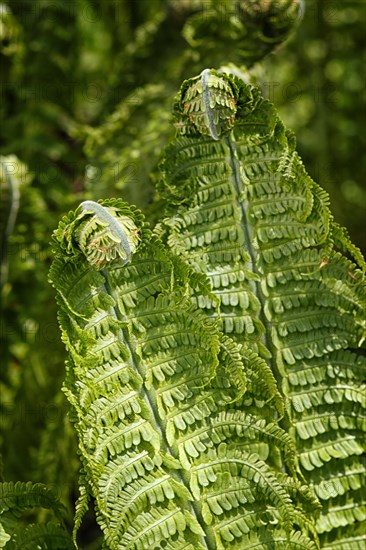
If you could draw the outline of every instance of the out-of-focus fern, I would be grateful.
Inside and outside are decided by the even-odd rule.
[[[69,496],[75,483],[74,479],[79,465],[75,451],[75,437],[66,414],[67,403],[60,391],[63,375],[60,365],[64,359],[64,350],[60,341],[54,299],[46,282],[50,263],[49,236],[54,225],[54,214],[48,211],[44,198],[35,185],[35,178],[26,165],[13,155],[0,158],[0,185],[2,198],[0,211],[2,240],[1,246],[2,272],[0,325],[0,344],[2,352],[0,359],[0,451],[4,460],[4,472],[6,479],[23,481],[30,480],[48,483],[55,488],[71,514],[71,500]],[[54,353],[48,352],[51,346]],[[37,303],[33,298],[37,294]]]
[[[75,549],[74,544],[63,523],[64,510],[57,497],[53,491],[41,483],[3,482],[0,485],[0,548],[6,547],[7,550],[33,550],[37,549],[52,550],[68,550]],[[47,521],[40,523],[29,523],[22,516],[29,515],[36,508],[43,508],[46,512]]]
[[[210,57],[215,66],[219,67],[229,62],[238,67],[244,66],[247,70],[270,53],[279,45],[283,43],[294,29],[303,12],[304,5],[302,0],[226,0],[220,1],[210,0],[200,3],[192,1],[192,6],[196,5],[196,12],[187,20],[182,33],[200,57],[200,61],[204,63]],[[215,36],[215,40],[207,39],[211,36]]]
[[[64,341],[69,353],[64,390],[72,407],[72,418],[78,435],[83,471],[75,524],[77,530],[90,497],[95,498],[97,519],[104,533],[106,545],[109,549],[180,548],[195,549],[284,548],[317,548],[313,518],[317,500],[297,476],[295,451],[291,438],[275,422],[281,412],[281,402],[270,370],[256,354],[225,335],[190,302],[191,285],[207,295],[207,278],[195,273],[176,256],[166,251],[144,223],[140,212],[113,198],[96,206],[85,204],[62,220],[53,237],[55,259],[49,276],[58,293],[59,317]],[[256,369],[262,373],[261,391],[246,391],[247,375]],[[127,238],[132,256],[125,266],[124,242]],[[288,472],[283,472],[281,456]],[[105,254],[112,246],[115,252]],[[118,239],[121,232],[126,239]]]
[[[8,157],[0,157],[0,187],[2,198],[2,202],[1,231],[1,246],[0,250],[1,254],[0,273],[0,287],[1,295],[5,297],[4,287],[7,281],[9,265],[8,266],[9,256],[9,240],[13,232],[19,208],[20,194],[20,179],[17,175],[13,173],[13,169],[20,164],[13,155]]]
[[[334,223],[328,207],[328,196],[307,174],[295,149],[295,138],[282,124],[273,105],[262,98],[259,90],[235,78],[206,70],[199,77],[185,82],[175,107],[178,136],[168,150],[163,166],[165,179],[160,188],[165,200],[171,205],[170,215],[158,229],[171,249],[182,257],[197,271],[208,275],[215,299],[195,291],[191,299],[211,318],[217,318],[221,329],[239,343],[246,343],[266,359],[276,377],[285,400],[287,415],[283,423],[295,441],[301,470],[323,505],[316,527],[324,548],[359,548],[365,538],[362,524],[366,519],[365,470],[365,355],[355,350],[364,346],[366,326],[365,262],[360,252],[349,240],[346,231]]]

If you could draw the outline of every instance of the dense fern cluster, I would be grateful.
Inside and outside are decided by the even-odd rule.
[[[363,257],[330,215],[327,195],[308,176],[295,149],[295,140],[279,119],[273,105],[262,98],[259,90],[232,76],[206,70],[198,77],[185,82],[175,105],[177,136],[166,152],[159,191],[166,201],[168,214],[151,233],[138,211],[117,200],[83,206],[63,219],[53,238],[56,257],[50,275],[59,297],[60,322],[69,357],[65,387],[79,439],[83,469],[76,523],[77,530],[90,497],[95,499],[96,511],[108,548],[234,548],[360,548],[363,538],[365,465],[363,460],[365,391],[363,383],[366,361],[356,350],[365,342]],[[128,264],[124,252],[100,259],[102,249],[127,239],[135,244]]]
[[[294,137],[254,83],[263,78],[259,62],[287,38],[303,14],[303,0],[110,0],[84,0],[71,7],[60,0],[33,6],[28,2],[4,3],[0,15],[0,49],[5,118],[0,180],[5,191],[0,289],[6,308],[0,336],[7,350],[3,357],[1,423],[5,477],[0,459],[0,548],[15,550],[87,549],[124,550],[242,550],[246,549],[363,550],[366,541],[365,456],[366,405],[365,378],[365,261],[343,228],[334,223],[327,195],[308,175],[296,150]],[[306,45],[266,70],[269,82],[261,82],[264,94],[291,105],[291,124],[310,125],[313,110],[319,135],[308,165],[311,174],[318,159],[329,164],[331,150],[339,138],[358,134],[348,116],[355,111],[354,92],[363,88],[357,67],[342,57],[347,41],[338,44],[362,10],[351,3],[346,7],[315,3],[305,31]],[[82,204],[63,218],[52,239],[54,258],[49,277],[56,291],[62,337],[68,356],[63,396],[59,391],[62,359],[59,337],[43,339],[42,330],[59,329],[50,302],[51,287],[44,284],[51,257],[46,245],[54,217],[74,206],[76,201]],[[325,123],[327,109],[334,106],[327,85],[340,82],[349,92],[330,125]],[[301,99],[304,65],[324,72],[314,99],[308,89]],[[358,185],[342,173],[342,196],[355,202]],[[151,228],[140,211],[119,199],[89,200],[117,194],[123,189],[123,199],[146,206]],[[300,68],[291,68],[297,102],[284,88],[293,58]],[[339,157],[331,171],[334,177],[343,159],[359,158],[358,150],[346,155],[338,145]],[[79,493],[74,519],[74,486],[80,464]],[[178,84],[184,80],[173,109],[174,125],[170,123],[170,109]],[[88,85],[96,80],[98,97],[90,98]],[[49,484],[6,481],[16,479],[43,480]],[[152,181],[158,182],[158,192],[152,200]],[[339,53],[332,52],[332,35]],[[157,163],[163,149],[160,174]],[[48,413],[45,401],[58,417]]]

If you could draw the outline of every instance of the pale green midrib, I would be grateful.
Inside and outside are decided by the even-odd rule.
[[[146,404],[147,404],[150,411],[154,427],[160,435],[162,444],[163,451],[178,459],[178,455],[168,443],[165,431],[161,427],[161,422],[154,397],[152,391],[147,389],[143,383],[140,391]],[[207,550],[216,550],[216,546],[215,539],[212,528],[204,523],[201,511],[199,505],[196,501],[189,501],[185,503],[189,510],[196,519],[205,533],[207,537],[200,541]],[[108,270],[102,270],[101,273],[105,280],[105,288],[107,293],[114,299],[116,306],[111,307],[115,318],[120,321],[124,319],[119,311],[118,306],[118,300],[115,291],[110,283]],[[139,369],[135,351],[133,349],[122,327],[119,331],[123,337],[123,342],[129,351],[134,370],[144,379],[143,372]],[[188,476],[184,474],[183,467],[180,471],[170,469],[169,474],[190,491],[189,480]]]
[[[262,336],[261,340],[264,345],[271,353],[271,358],[266,359],[277,382],[277,387],[283,397],[282,386],[283,379],[275,362],[276,349],[270,337],[270,325],[264,314],[265,299],[260,284],[260,277],[262,276],[257,267],[258,255],[252,244],[254,237],[254,232],[251,230],[245,206],[246,201],[238,199],[242,194],[242,188],[237,151],[233,138],[233,133],[224,139],[230,151],[230,157],[229,162],[232,169],[232,181],[241,213],[241,224],[244,235],[246,247],[245,249],[249,257],[249,268],[254,274],[258,276],[258,280],[250,282],[253,292],[258,300],[261,307],[259,314],[259,318],[265,328],[265,332]],[[280,450],[282,466],[283,471],[288,472],[282,449]],[[287,434],[289,427],[287,422],[283,420],[279,423]]]
[[[211,101],[210,103],[211,95],[209,85],[209,80],[210,70],[206,68],[202,73],[202,92],[205,111],[205,115],[207,123],[211,136],[216,142],[219,138],[216,131],[216,127],[214,117],[214,110],[211,106]]]
[[[236,194],[237,202],[240,208],[241,214],[241,225],[243,230],[245,241],[245,250],[248,254],[249,258],[249,270],[260,278],[261,275],[258,270],[257,266],[258,254],[252,245],[254,238],[254,232],[250,230],[250,225],[245,206],[245,201],[239,199],[243,189],[241,183],[238,158],[236,148],[230,136],[225,139],[230,152],[230,165],[232,169],[234,188]],[[263,312],[264,311],[265,299],[260,286],[260,280],[250,282],[251,287],[261,306],[259,317],[266,330],[262,337],[262,342],[269,351],[274,351],[274,347],[272,343],[269,339],[269,326]],[[269,359],[272,372],[274,372],[274,361]]]

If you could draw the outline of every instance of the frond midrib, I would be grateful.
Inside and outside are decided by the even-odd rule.
[[[264,312],[266,301],[260,283],[260,275],[257,264],[258,260],[258,254],[253,247],[252,243],[255,238],[253,230],[251,231],[247,210],[248,205],[246,200],[240,200],[243,191],[240,173],[239,164],[236,148],[236,143],[233,139],[233,133],[225,138],[230,154],[228,162],[232,170],[232,177],[233,185],[236,196],[236,200],[241,212],[241,225],[244,235],[246,245],[245,250],[249,257],[249,270],[253,272],[256,276],[256,280],[249,283],[254,293],[260,304],[259,318],[265,328],[265,332],[261,336],[262,342],[267,349],[271,353],[271,357],[266,359],[276,379],[278,386],[281,386],[282,377],[276,365],[274,358],[276,355],[276,349],[271,339],[271,333],[269,325]],[[287,422],[282,420],[280,423],[286,432],[288,427]],[[284,468],[285,466],[284,459],[282,461]]]

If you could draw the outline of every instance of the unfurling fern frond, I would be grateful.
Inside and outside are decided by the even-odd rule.
[[[235,77],[206,70],[199,76],[184,82],[176,104],[177,137],[167,150],[162,168],[164,177],[159,189],[169,206],[168,215],[157,231],[163,240],[198,272],[207,275],[211,283],[211,294],[202,295],[197,289],[192,292],[192,301],[214,321],[225,334],[254,353],[258,353],[275,376],[285,402],[286,414],[281,424],[295,442],[301,472],[321,501],[322,509],[316,524],[323,548],[359,548],[366,513],[365,486],[365,379],[366,365],[365,354],[359,351],[365,342],[366,322],[365,262],[360,251],[350,241],[345,231],[334,222],[328,206],[328,196],[307,174],[296,150],[294,137],[283,125],[273,105],[261,96],[260,91]],[[249,394],[258,399],[259,370],[256,365],[247,371]],[[229,104],[233,107],[224,131],[211,131],[222,119],[223,108]],[[197,90],[201,91],[201,101],[191,99],[197,97]],[[211,99],[204,100],[204,89]]]
[[[82,463],[81,494],[77,507],[76,529],[90,497],[95,499],[97,520],[104,532],[105,546],[111,550],[171,549],[176,550],[266,548],[299,548],[315,550],[317,546],[313,520],[305,516],[317,500],[304,492],[296,475],[296,457],[292,440],[276,422],[284,410],[273,377],[264,361],[253,351],[220,332],[216,325],[190,301],[193,288],[199,289],[203,299],[214,300],[214,293],[208,293],[206,277],[194,275],[192,267],[170,252],[152,234],[138,211],[116,199],[81,207],[63,219],[53,237],[55,257],[49,276],[58,293],[59,315],[63,338],[69,353],[64,390],[72,408],[71,414],[78,436]],[[105,239],[122,244],[121,225],[132,250],[129,262],[124,254],[95,259],[92,248],[101,244],[94,239],[102,231]],[[262,394],[247,387],[251,371],[262,371]],[[282,456],[289,472],[282,470]],[[113,216],[117,226],[108,217]]]

